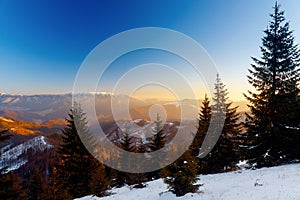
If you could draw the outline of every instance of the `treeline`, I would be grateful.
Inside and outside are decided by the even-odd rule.
[[[78,132],[83,135],[87,136],[86,140],[90,141],[89,146],[96,146],[94,135],[88,130],[85,115],[77,104],[72,108],[67,119],[68,124],[63,131],[62,142],[57,152],[58,160],[49,171],[47,179],[43,180],[39,171],[35,170],[26,187],[27,195],[26,196],[13,173],[3,173],[6,169],[2,169],[0,176],[0,196],[6,199],[71,199],[92,194],[99,196],[109,195],[109,189],[126,185],[137,188],[145,187],[147,181],[162,178],[172,192],[179,197],[189,192],[197,192],[200,185],[196,183],[200,174],[217,173],[236,170],[238,162],[244,160],[248,162],[250,168],[269,167],[287,163],[300,162],[300,110],[299,79],[300,53],[298,46],[294,44],[294,37],[288,22],[285,22],[284,12],[280,11],[280,6],[276,4],[270,22],[263,34],[260,58],[253,58],[253,63],[247,78],[253,89],[248,91],[245,96],[249,102],[250,111],[246,115],[246,120],[242,123],[237,107],[233,107],[228,97],[228,91],[217,74],[214,93],[211,101],[206,95],[202,102],[198,120],[198,129],[190,146],[175,162],[156,171],[145,173],[130,173],[116,170],[106,166],[93,157],[83,144]],[[116,145],[128,152],[141,153],[140,162],[131,162],[129,157],[126,162],[118,163],[129,165],[143,165],[145,159],[152,159],[145,156],[150,152],[154,152],[161,149],[168,144],[166,140],[166,134],[162,123],[158,116],[152,138],[149,144],[144,144],[142,140],[133,139],[127,132]],[[114,152],[107,152],[103,159],[114,159],[122,157]],[[162,157],[168,159],[167,151]],[[2,137],[9,137],[1,132]]]

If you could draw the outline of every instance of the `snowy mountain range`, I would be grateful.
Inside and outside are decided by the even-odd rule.
[[[53,95],[20,95],[0,94],[0,115],[7,117],[11,117],[31,122],[42,123],[49,120],[58,119],[64,119],[67,115],[71,106],[72,99],[72,95],[70,92],[69,94]],[[112,98],[117,102],[119,107],[125,107],[126,102],[130,101],[130,108],[142,107],[146,105],[145,103],[139,100],[129,97],[125,95],[114,95],[110,93],[97,93],[95,94],[88,93],[84,94],[78,94],[83,102],[89,103],[90,98],[95,97],[96,108],[100,119],[110,119],[112,115],[111,106],[111,102]]]
[[[48,149],[54,148],[54,146],[48,143],[44,136],[37,136],[25,142],[15,146],[14,147],[12,143],[10,143],[1,148],[0,167],[0,169],[6,167],[8,167],[7,171],[9,171],[17,169],[28,162],[28,159],[26,155],[30,151],[34,154],[42,152]]]
[[[90,93],[78,94],[83,101],[84,102],[89,103],[91,98],[95,97],[95,106],[98,119],[104,122],[109,122],[114,120],[111,107],[113,102],[122,117],[128,110],[129,108],[131,119],[124,117],[123,120],[142,119],[149,120],[149,110],[152,105],[159,104],[163,106],[166,111],[169,120],[177,120],[181,119],[181,108],[186,110],[187,113],[191,113],[186,116],[187,120],[195,117],[195,113],[198,113],[198,108],[192,105],[197,101],[201,103],[201,100],[196,100],[188,99],[177,101],[163,101],[156,99],[151,99],[151,101],[137,99],[121,94],[115,94],[108,92],[100,92],[96,93]],[[71,106],[72,98],[72,93],[67,94],[51,95],[20,95],[0,94],[0,116],[15,118],[30,122],[41,123],[50,120],[64,119],[66,117]],[[246,109],[246,102],[242,101],[233,102],[233,106],[239,106],[243,113]]]

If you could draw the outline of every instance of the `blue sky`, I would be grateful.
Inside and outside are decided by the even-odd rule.
[[[82,0],[64,1],[0,0],[0,91],[7,93],[22,94],[51,93],[58,93],[71,92],[76,74],[82,62],[91,50],[101,42],[118,33],[129,29],[141,27],[162,27],[179,31],[191,37],[201,44],[207,51],[216,64],[222,78],[234,99],[242,99],[242,95],[249,87],[246,78],[247,70],[251,63],[250,56],[260,56],[259,47],[264,30],[267,26],[270,19],[269,15],[275,2],[271,0],[254,0],[250,1],[230,0],[202,0],[178,1],[174,0],[164,1],[113,1],[109,0],[95,1],[86,1]],[[296,0],[284,1],[279,1],[285,11],[286,20],[290,21],[297,43],[300,43],[300,11],[300,1]],[[118,66],[113,71],[108,77],[118,73]]]

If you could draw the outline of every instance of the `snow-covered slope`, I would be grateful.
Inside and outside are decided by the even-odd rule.
[[[4,167],[8,166],[8,171],[14,170],[17,169],[23,165],[26,164],[27,160],[23,158],[25,153],[26,155],[27,151],[31,150],[34,152],[41,152],[47,149],[53,148],[53,145],[49,144],[46,140],[44,136],[37,136],[23,143],[11,148],[9,144],[1,149],[0,165],[0,169]]]
[[[80,198],[80,200],[137,200],[145,199],[150,200],[170,200],[174,199],[195,200],[276,200],[300,200],[300,164],[294,164],[292,165],[288,165],[270,168],[266,168],[255,170],[246,170],[235,172],[200,176],[200,180],[199,183],[205,184],[200,188],[200,192],[196,194],[187,194],[182,197],[177,197],[172,193],[167,191],[167,187],[161,179],[155,181],[149,182],[147,187],[142,189],[130,189],[130,187],[124,187],[112,190],[113,195],[107,197],[99,198],[91,196]]]

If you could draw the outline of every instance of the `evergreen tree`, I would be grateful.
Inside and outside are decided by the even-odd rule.
[[[89,186],[91,189],[92,194],[96,196],[101,197],[108,195],[107,189],[109,189],[110,181],[107,176],[105,172],[105,167],[103,164],[96,160],[94,160],[96,167],[92,170],[91,175],[91,179],[89,185]]]
[[[139,153],[135,161],[130,155],[126,156],[123,156],[123,160],[122,160],[120,165],[122,165],[127,168],[130,169],[133,167],[142,168],[143,162],[145,158],[144,154],[146,151],[145,145],[143,144],[142,140],[138,140],[138,144],[133,143],[132,139],[128,134],[126,132],[124,137],[121,141],[121,145],[120,145],[122,149],[128,151],[128,152]],[[142,183],[146,181],[146,175],[143,173],[132,173],[120,171],[118,171],[117,174],[115,181],[118,184],[115,186],[120,187],[124,185],[124,184],[133,185],[134,188],[142,188],[146,186]]]
[[[166,140],[166,135],[165,135],[162,123],[162,121],[160,118],[159,114],[157,114],[157,117],[155,122],[154,120],[155,125],[154,130],[154,134],[152,138],[151,139],[149,147],[152,153],[153,152],[159,150],[161,150],[164,146],[165,148]],[[148,174],[148,178],[149,180],[156,179],[160,178],[161,172],[160,174],[160,170],[155,170],[157,171],[149,172]],[[154,160],[154,161],[157,166],[154,167],[159,168],[160,168],[162,164],[158,162],[163,162],[166,156],[163,152],[159,157],[158,160]]]
[[[210,124],[211,116],[211,109],[210,102],[206,94],[205,97],[203,101],[202,100],[202,105],[200,109],[199,117],[198,122],[198,128],[193,141],[190,147],[193,156],[198,156],[200,152],[199,151],[203,142],[205,136],[207,131]]]
[[[135,152],[138,153],[139,153],[137,163],[136,163],[140,169],[141,168],[142,168],[144,163],[143,162],[145,158],[146,160],[144,153],[148,152],[142,140],[141,138],[138,145],[136,145],[136,149]],[[133,176],[135,176],[135,188],[144,188],[145,186],[144,182],[146,181],[146,174],[144,173],[137,173]]]
[[[150,144],[149,148],[150,146],[151,151],[156,151],[163,148],[165,145],[166,141],[165,137],[166,137],[163,130],[162,120],[160,118],[159,114],[157,114],[157,118],[155,122],[154,120],[155,125],[154,130],[154,134],[151,140]]]
[[[227,90],[221,80],[218,74],[217,76],[215,86],[215,90],[211,112],[215,113],[211,123],[215,126],[214,129],[216,132],[221,127],[219,130],[222,130],[219,138],[216,143],[213,147],[211,152],[204,158],[200,160],[201,173],[216,173],[231,170],[233,170],[240,157],[239,149],[238,144],[238,136],[241,131],[241,125],[238,121],[239,119],[239,115],[237,112],[237,107],[232,107],[232,103],[228,101],[228,94]],[[224,114],[225,119],[224,124],[221,123]],[[205,121],[206,131],[208,127],[208,125]],[[221,126],[217,128],[217,126]],[[207,115],[210,116],[210,114]]]
[[[12,172],[6,173],[6,171],[1,169],[0,180],[0,195],[1,199],[10,200],[22,200],[26,198],[25,192],[22,186],[21,185],[21,181],[19,177],[17,176]]]
[[[266,34],[262,39],[262,46],[260,47],[262,55],[260,59],[252,57],[254,63],[249,71],[248,82],[255,88],[256,92],[248,91],[249,95],[245,95],[249,102],[249,106],[251,113],[247,115],[246,127],[247,129],[247,135],[243,145],[247,151],[246,155],[250,162],[258,167],[267,166],[271,166],[288,161],[294,158],[299,158],[299,127],[300,123],[299,116],[299,90],[298,86],[299,80],[300,53],[297,45],[294,45],[294,38],[288,22],[285,23],[284,12],[279,10],[280,6],[276,3],[274,9],[274,13],[270,15],[272,19],[264,33]]]
[[[44,188],[44,184],[41,177],[39,170],[36,168],[34,168],[34,171],[31,179],[29,183],[29,187],[28,198],[26,199],[31,200],[41,200],[45,199],[44,192],[45,192]]]
[[[143,163],[143,161],[145,158],[144,153],[146,152],[146,148],[142,141],[143,140],[139,140],[137,144],[133,142],[133,137],[132,139],[126,131],[125,134],[121,141],[120,146],[122,149],[129,152],[138,153],[137,160],[133,160],[133,158],[129,155],[124,155],[120,157],[122,157],[120,165],[125,168],[130,169],[135,165],[137,165],[137,167],[142,167]],[[137,188],[142,188],[146,186],[142,183],[146,181],[145,173],[132,173],[120,171],[118,171],[117,174],[116,178],[114,180],[115,186],[120,187],[126,184],[131,185],[135,185],[132,187]]]
[[[191,150],[192,157],[193,156],[198,157],[200,153],[200,149],[201,147],[209,127],[211,118],[211,109],[210,102],[206,94],[205,97],[203,101],[202,102],[202,106],[201,106],[199,115],[197,132],[195,135],[194,139],[189,149]],[[198,174],[202,173],[201,172],[200,169],[202,169],[206,165],[205,161],[200,160],[200,158],[196,158],[198,159],[199,166],[198,167]]]
[[[56,166],[54,166],[49,177],[47,195],[47,200],[62,200],[60,199],[68,200],[72,200],[73,198],[63,186],[63,181],[59,179],[61,178]]]
[[[165,183],[168,184],[168,188],[177,196],[182,196],[186,194],[187,193],[192,193],[197,192],[198,189],[200,185],[199,184],[195,184],[199,178],[197,177],[198,161],[196,157],[191,155],[191,151],[189,150],[188,150],[178,159],[173,163],[163,169],[162,172],[163,176],[165,177],[164,180]]]
[[[135,147],[132,142],[132,139],[127,132],[126,132],[124,136],[121,141],[121,148],[126,151],[130,152],[134,152],[135,148]]]
[[[94,143],[92,133],[88,130],[85,115],[79,105],[75,104],[70,111],[69,116],[67,120],[68,124],[64,129],[62,139],[63,143],[59,146],[58,154],[61,160],[61,161],[57,168],[59,174],[59,178],[62,182],[63,188],[67,189],[69,194],[74,198],[80,197],[91,194],[92,192],[90,181],[95,172],[95,170],[99,170],[99,164],[97,160],[90,154],[83,144],[79,135],[79,133],[83,136],[89,139],[90,144]],[[102,189],[105,190],[109,187],[106,186],[107,180],[103,180],[103,185]],[[100,191],[97,192],[99,195]],[[102,171],[105,173],[105,170]]]
[[[115,180],[117,184],[117,187],[120,187],[124,185],[125,184],[131,185],[134,184],[134,175],[131,173],[122,171],[118,171],[116,180]],[[125,151],[129,152],[133,152],[135,151],[135,147],[133,144],[132,139],[129,135],[127,131],[126,131],[124,136],[121,140],[120,147]],[[120,155],[121,159],[120,167],[121,166],[123,167],[121,168],[130,169],[132,168],[130,167],[134,164],[130,155],[128,154],[122,154],[124,155]]]

